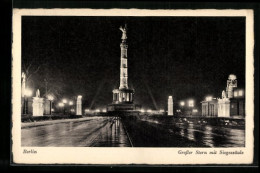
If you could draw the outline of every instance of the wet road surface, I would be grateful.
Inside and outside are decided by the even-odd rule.
[[[131,147],[131,145],[123,127],[118,118],[112,117],[95,117],[88,120],[76,122],[69,122],[40,126],[25,128],[22,129],[22,146],[36,146],[41,147],[45,146],[54,147],[116,147]]]
[[[26,127],[22,128],[22,146],[36,146],[40,147],[44,146],[57,147],[245,147],[245,131],[244,129],[225,127],[213,126],[206,124],[179,123],[169,120],[160,121],[147,119],[146,120],[114,117],[91,117],[83,121],[77,121],[43,125],[41,126]]]
[[[245,129],[234,128],[221,126],[214,126],[206,124],[199,124],[183,122],[181,123],[177,123],[170,119],[161,121],[148,119],[142,120],[132,120],[124,119],[123,121],[126,125],[130,136],[134,138],[133,140],[134,146],[143,147],[206,147],[245,147]],[[140,138],[136,135],[143,136]]]

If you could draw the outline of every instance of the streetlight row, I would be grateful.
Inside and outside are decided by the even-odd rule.
[[[194,100],[190,99],[189,101],[188,99],[188,107],[194,107]],[[181,107],[185,106],[185,101],[180,101],[180,105]]]
[[[58,103],[59,106],[62,107],[66,104],[67,104],[67,103],[71,106],[74,104],[73,101],[70,101],[68,102],[67,99],[63,99],[62,102]]]

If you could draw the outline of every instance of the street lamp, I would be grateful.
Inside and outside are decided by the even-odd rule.
[[[32,90],[28,89],[25,90],[25,95],[28,97],[32,96]]]
[[[52,115],[52,102],[54,99],[55,98],[51,95],[48,95],[47,98],[50,102],[50,115]]]
[[[70,114],[73,112],[71,111],[72,109],[71,110],[73,103],[73,101],[69,101],[70,110]]]
[[[189,108],[190,107],[194,107],[194,100],[189,100],[188,103]]]
[[[191,116],[192,114],[192,109],[194,106],[194,100],[189,100],[188,103],[188,105],[191,109]]]
[[[184,105],[185,107],[185,102],[184,101],[180,101],[180,106],[181,108],[180,113],[183,115],[184,110],[183,109]]]
[[[62,101],[64,105],[64,114],[65,116],[65,112],[67,101],[67,99],[63,99]]]
[[[57,105],[62,108],[63,106],[64,108],[64,103],[61,102]],[[64,110],[65,112],[65,109]]]
[[[64,105],[64,103],[59,103],[58,105],[59,107],[63,107]]]

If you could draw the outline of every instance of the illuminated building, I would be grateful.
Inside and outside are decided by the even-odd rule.
[[[202,106],[202,116],[211,117],[245,117],[245,93],[244,89],[240,88],[237,88],[237,79],[235,75],[231,74],[228,79],[227,81],[227,85],[226,90],[222,90],[222,97],[219,99],[212,98],[206,97],[206,99],[205,100],[201,102]]]

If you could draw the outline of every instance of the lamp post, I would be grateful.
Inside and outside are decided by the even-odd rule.
[[[183,108],[185,104],[184,100],[183,102],[182,100],[180,103],[181,110],[181,114],[183,114]]]
[[[67,101],[68,100],[64,99],[62,101],[64,105],[64,116],[65,114],[65,109]]]
[[[62,103],[59,103],[58,105],[60,108],[64,107],[64,103],[60,102]]]
[[[69,108],[70,110],[70,114],[72,114],[71,110],[73,103],[73,101],[69,101],[69,104],[70,108]]]
[[[50,102],[50,115],[52,115],[52,102],[54,99],[55,98],[51,95],[48,95],[47,97]]]
[[[192,108],[189,110],[191,110],[191,114],[189,115],[192,115],[192,110],[194,106],[194,99],[193,101],[192,99],[188,101],[188,107]]]
[[[32,91],[30,89],[26,89],[25,91],[24,100],[24,114],[28,114],[28,96],[29,98],[32,94]]]

